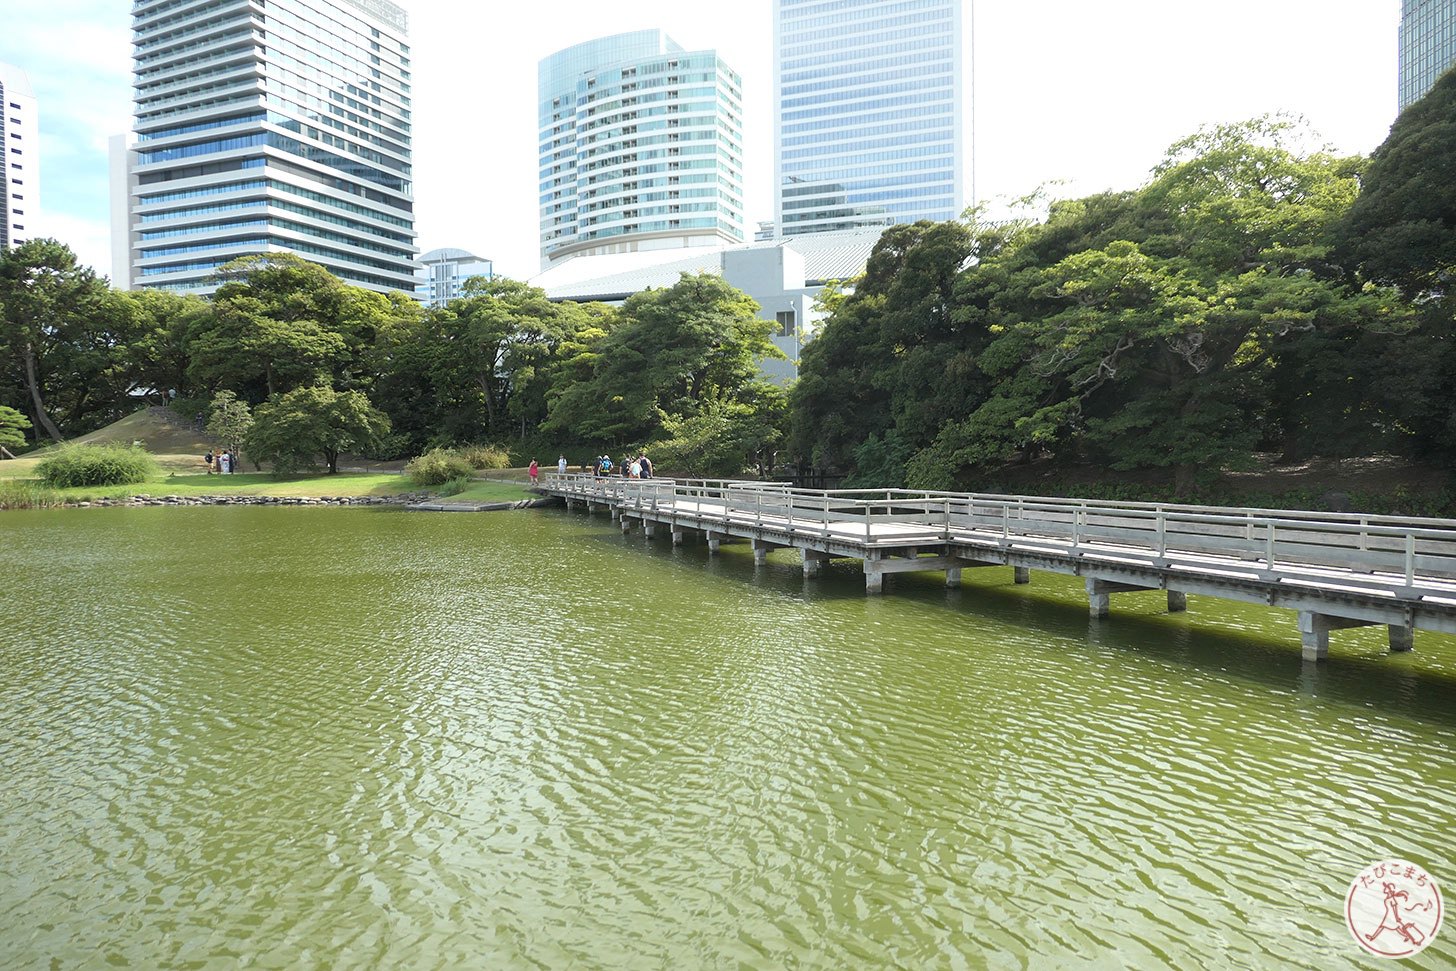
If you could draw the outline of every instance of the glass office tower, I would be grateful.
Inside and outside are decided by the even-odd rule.
[[[774,0],[775,216],[778,233],[785,236],[929,219],[944,220],[958,217],[963,208],[962,87],[962,0]]]
[[[1440,76],[1456,64],[1456,0],[1403,0],[1399,39],[1399,80],[1398,105],[1400,112],[1425,95]]]
[[[660,30],[646,30],[602,38],[570,47],[540,61],[538,72],[541,250],[543,267],[573,256],[744,242],[743,173],[741,79],[711,50],[688,52]]]
[[[125,169],[124,239],[118,241],[128,285],[205,292],[215,289],[213,270],[240,255],[291,252],[322,265],[347,282],[378,291],[413,291],[416,252],[411,184],[410,52],[404,11],[383,0],[134,0],[135,130]]]

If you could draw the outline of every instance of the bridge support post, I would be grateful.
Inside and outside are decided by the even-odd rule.
[[[643,529],[645,537],[650,540],[654,537],[656,530],[656,524],[645,519],[643,522]]]
[[[1104,582],[1089,578],[1085,582],[1086,589],[1089,601],[1089,613],[1092,618],[1100,619],[1108,617],[1110,613],[1110,592]]]
[[[719,551],[721,539],[722,535],[710,530],[706,532],[706,541],[708,549],[710,555],[716,555]]]
[[[1332,616],[1309,611],[1300,611],[1298,615],[1298,628],[1300,632],[1303,658],[1308,661],[1317,661],[1327,658],[1328,652],[1330,631],[1334,630],[1372,625],[1373,622]]]
[[[1167,599],[1168,611],[1171,613],[1187,611],[1187,600],[1186,593],[1181,591],[1167,590]]]
[[[801,549],[803,574],[807,577],[819,575],[822,571],[823,564],[831,558],[827,553],[809,549]]]
[[[962,581],[962,568],[952,568],[946,570],[946,586],[949,588],[955,588],[960,586]]]
[[[622,532],[625,534],[630,532],[632,527],[632,520],[625,516],[621,516],[619,519]]]
[[[620,518],[620,514],[618,510],[614,506],[610,510],[610,517],[611,521],[618,521]]]
[[[879,594],[883,593],[884,572],[875,560],[865,559],[863,563],[867,594]]]
[[[1388,630],[1390,652],[1395,653],[1412,651],[1414,647],[1414,628],[1406,626],[1389,625]]]
[[[1030,584],[1030,569],[1026,567],[1014,567],[1014,584]]]
[[[671,540],[673,546],[678,546],[683,544],[684,540],[684,533],[681,529],[674,527],[671,532]]]
[[[774,547],[765,541],[757,539],[751,541],[754,558],[755,566],[764,566],[766,562],[767,553]]]

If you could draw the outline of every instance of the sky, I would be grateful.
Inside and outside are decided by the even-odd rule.
[[[1057,199],[1139,186],[1173,142],[1205,126],[1280,112],[1302,115],[1332,148],[1345,153],[1369,153],[1384,139],[1396,115],[1398,0],[975,0],[973,51],[974,165],[976,196],[994,205],[1047,186]],[[560,0],[539,4],[480,0],[401,0],[409,14],[414,76],[414,189],[419,247],[459,247],[496,262],[497,271],[523,280],[539,272],[535,66],[540,59],[570,45],[612,33],[660,26],[687,49],[714,48],[743,77],[746,209],[750,227],[772,218],[771,1],[767,0]],[[5,0],[0,59],[26,69],[39,104],[41,137],[41,215],[34,229],[70,244],[82,261],[110,274],[107,138],[130,129],[130,5],[122,0]]]

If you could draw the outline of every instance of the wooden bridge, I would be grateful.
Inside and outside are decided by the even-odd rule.
[[[1106,503],[1087,500],[898,490],[805,490],[774,483],[722,480],[633,479],[547,472],[538,491],[589,509],[608,508],[625,533],[639,524],[650,538],[659,527],[670,531],[674,545],[700,533],[714,554],[722,542],[748,541],[759,564],[771,549],[798,548],[805,575],[815,575],[830,558],[862,560],[867,593],[881,593],[888,573],[944,570],[948,585],[959,585],[963,569],[1010,566],[1017,584],[1029,582],[1032,569],[1084,577],[1092,617],[1107,617],[1112,593],[1164,589],[1169,611],[1184,611],[1188,593],[1297,610],[1304,658],[1314,660],[1327,656],[1330,630],[1386,624],[1391,651],[1412,650],[1416,628],[1456,634],[1456,521],[1147,503]]]

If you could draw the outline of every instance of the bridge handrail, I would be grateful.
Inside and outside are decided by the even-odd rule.
[[[766,519],[786,521],[789,529],[829,536],[833,524],[864,523],[863,540],[873,543],[875,523],[895,524],[900,538],[952,541],[957,529],[994,529],[999,519],[1003,537],[1070,537],[1074,546],[1087,541],[1111,542],[1167,556],[1172,545],[1182,552],[1237,552],[1262,559],[1269,570],[1277,560],[1318,565],[1359,566],[1404,574],[1409,587],[1418,574],[1456,578],[1456,520],[1383,517],[1153,503],[1110,503],[1097,501],[906,490],[809,490],[742,480],[652,478],[646,480],[547,473],[546,487],[584,495],[609,496],[639,508],[649,501],[654,508],[668,500],[721,502],[724,516],[750,516],[761,525]],[[1243,533],[1198,531],[1195,526]]]
[[[1402,517],[1246,507],[1227,507],[1169,503],[1121,502],[1050,497],[892,489],[813,490],[751,480],[673,479],[659,477],[637,480],[614,476],[594,477],[588,474],[551,472],[544,476],[548,484],[556,479],[596,484],[616,492],[626,489],[659,489],[671,484],[675,492],[698,490],[709,493],[770,491],[779,495],[849,502],[859,507],[891,504],[902,505],[950,500],[957,505],[1013,506],[1019,509],[1052,511],[1075,510],[1096,515],[1117,515],[1133,518],[1154,518],[1161,513],[1167,521],[1214,524],[1249,523],[1297,528],[1309,524],[1336,527],[1336,531],[1365,532],[1371,535],[1404,535],[1411,532],[1425,536],[1456,539],[1456,520],[1421,517]]]

